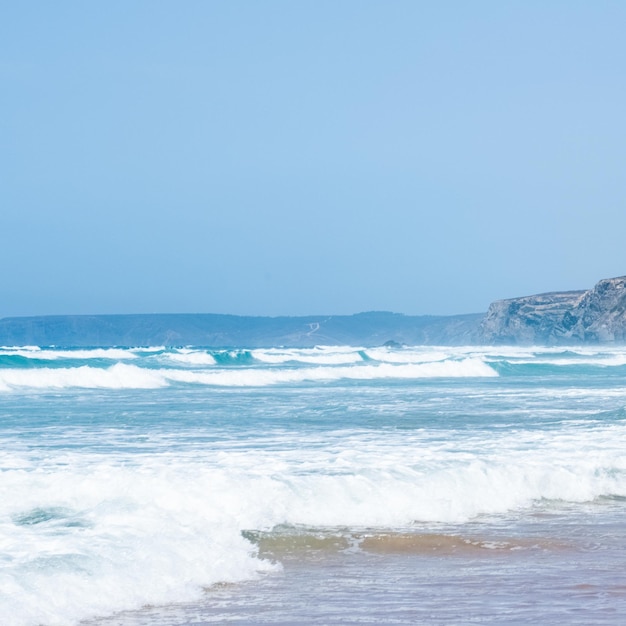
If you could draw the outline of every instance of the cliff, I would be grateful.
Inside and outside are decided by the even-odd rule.
[[[351,345],[374,346],[386,343],[414,345],[470,345],[475,344],[562,345],[588,343],[626,343],[626,276],[602,280],[591,290],[548,293],[497,301],[491,304],[486,315],[478,314],[447,316],[410,316],[385,312],[372,312],[340,316],[261,317],[209,314],[168,314],[102,315],[20,317],[0,319],[0,346],[34,345],[45,346],[179,346],[190,345],[212,347],[311,347],[317,345]]]
[[[479,340],[485,344],[559,345],[589,343],[622,343],[626,341],[626,276],[601,280],[592,290],[549,293],[497,301],[492,303],[481,325]]]

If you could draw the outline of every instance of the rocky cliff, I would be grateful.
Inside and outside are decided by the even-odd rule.
[[[481,325],[479,336],[481,342],[489,344],[540,344],[621,343],[626,342],[626,276],[601,280],[592,290],[549,293],[497,301],[491,305]]]
[[[626,277],[601,280],[592,290],[549,293],[497,301],[491,304],[486,315],[476,314],[449,316],[409,316],[384,312],[369,312],[348,316],[252,317],[206,314],[182,315],[102,315],[22,317],[0,319],[0,345],[26,345],[103,346],[192,345],[212,347],[243,346],[247,347],[336,345],[343,344],[371,346],[385,343],[415,345],[511,344],[526,345],[559,345],[590,343],[626,343]]]

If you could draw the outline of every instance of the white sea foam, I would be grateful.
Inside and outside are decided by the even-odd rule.
[[[3,556],[0,577],[1,609],[6,626],[67,625],[86,617],[154,603],[193,600],[210,583],[248,579],[274,566],[255,557],[254,547],[241,537],[242,530],[269,529],[279,524],[302,524],[307,526],[406,527],[417,522],[462,522],[487,514],[497,514],[529,506],[541,499],[585,502],[603,495],[626,496],[626,460],[621,450],[626,428],[621,425],[581,431],[512,432],[490,438],[423,432],[404,433],[381,440],[380,433],[338,431],[321,436],[299,434],[274,440],[269,448],[249,442],[245,450],[235,445],[177,454],[168,453],[129,457],[63,451],[38,457],[24,453],[18,463],[14,450],[0,477],[0,541]]]
[[[33,351],[37,351],[41,350],[41,346],[31,345],[27,345],[23,346],[0,346],[0,350],[12,351],[16,350]]]
[[[451,350],[445,351],[438,349],[416,349],[418,348],[397,350],[383,348],[368,348],[365,352],[368,357],[377,361],[393,363],[426,363],[439,361],[443,361],[451,357]]]
[[[159,355],[160,360],[176,364],[181,364],[195,366],[216,365],[216,360],[209,352],[190,349],[179,349],[179,350]]]
[[[528,507],[546,506],[545,500],[579,504],[604,496],[626,497],[626,458],[623,453],[626,425],[621,417],[626,389],[616,375],[599,384],[574,367],[567,385],[542,378],[538,384],[519,385],[521,377],[479,380],[497,375],[489,362],[553,361],[592,362],[623,358],[625,349],[591,350],[479,348],[332,348],[255,350],[251,354],[232,352],[232,365],[217,364],[209,352],[194,348],[127,351],[139,358],[97,368],[88,349],[82,367],[41,367],[40,363],[0,369],[0,390],[26,390],[25,394],[3,394],[3,427],[0,451],[0,613],[2,626],[75,626],[83,619],[152,604],[193,600],[211,583],[249,579],[276,566],[259,559],[253,545],[243,538],[246,530],[269,530],[280,524],[314,527],[407,528],[435,523],[479,525],[486,514],[518,519]],[[267,386],[344,380],[376,382],[371,385],[307,385],[307,389],[260,389]],[[170,386],[163,415],[152,392],[116,393],[116,389],[151,389]],[[42,397],[27,390],[81,389]],[[437,380],[417,386],[411,380],[464,377],[468,380]],[[406,384],[381,385],[377,380],[409,380]],[[83,393],[88,388],[114,390],[109,393]],[[410,421],[414,428],[395,428]],[[249,387],[244,393],[228,387]],[[107,410],[99,410],[105,397]]]
[[[257,349],[252,351],[252,355],[257,361],[270,364],[301,363],[323,365],[336,365],[356,363],[363,361],[359,348],[351,347],[320,347],[322,346],[311,349]]]
[[[136,389],[161,387],[167,385],[167,380],[160,372],[122,363],[117,363],[106,369],[91,367],[86,365],[72,368],[4,369],[0,369],[0,390],[6,391],[13,389],[29,388],[40,389],[87,388]]]
[[[5,348],[0,350],[0,355],[13,356],[43,360],[73,359],[78,360],[98,359],[121,360],[129,360],[139,358],[133,350],[118,348],[75,349],[71,350],[44,349],[37,347],[25,347],[21,348]]]
[[[559,366],[575,366],[586,365],[606,367],[617,367],[626,365],[626,354],[613,354],[609,355],[598,354],[594,355],[581,355],[573,357],[560,357],[556,356],[551,358],[540,357],[532,359],[520,359],[515,361],[515,363],[522,364],[537,364]]]
[[[494,377],[498,375],[492,368],[479,359],[465,359],[458,361],[450,361],[420,364],[402,365],[385,364],[304,368],[284,369],[246,369],[222,370],[206,372],[168,372],[167,377],[171,380],[225,386],[263,386],[282,383],[290,383],[312,381],[365,380],[388,379],[414,379],[440,377]]]
[[[163,387],[175,382],[222,386],[247,386],[254,387],[278,384],[317,381],[396,379],[414,379],[438,377],[494,377],[498,374],[480,359],[464,359],[418,364],[364,364],[349,366],[327,366],[294,368],[242,367],[198,370],[166,368],[150,369],[123,363],[118,363],[108,368],[98,368],[86,366],[71,368],[0,369],[0,390],[27,388],[45,389],[80,388],[142,389]]]
[[[255,559],[253,547],[241,536],[239,525],[221,505],[222,491],[206,473],[198,475],[196,468],[162,465],[127,468],[98,463],[92,466],[54,471],[4,472],[1,481],[0,543],[2,547],[3,565],[0,582],[2,626],[46,624],[62,625],[73,624],[86,617],[156,603],[194,599],[200,595],[202,587],[220,581],[235,581],[254,577],[257,571],[272,569],[272,564]]]

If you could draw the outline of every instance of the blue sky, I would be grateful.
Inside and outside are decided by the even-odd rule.
[[[626,3],[619,1],[288,1],[145,1],[69,2],[2,2],[0,19],[0,316],[75,313],[208,312],[260,315],[341,314],[380,309],[412,314],[447,314],[485,311],[492,300],[553,290],[589,288],[601,278],[626,274],[626,81]]]

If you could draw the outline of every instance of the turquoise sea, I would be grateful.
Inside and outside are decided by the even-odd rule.
[[[0,623],[6,626],[181,626],[219,623],[258,624],[620,624],[626,622],[626,347],[521,348],[517,347],[320,347],[311,349],[85,348],[0,347]]]

